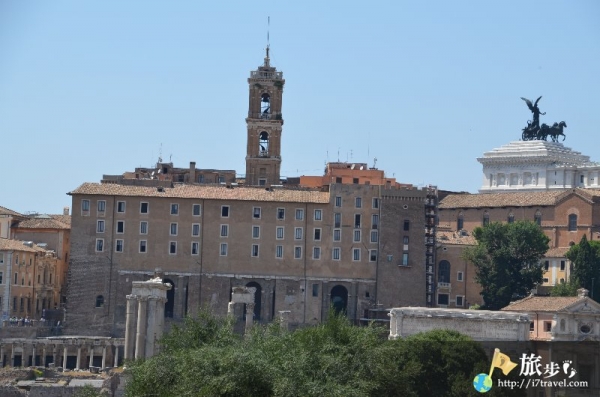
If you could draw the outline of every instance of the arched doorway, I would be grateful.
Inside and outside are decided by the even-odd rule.
[[[250,282],[246,284],[246,287],[252,287],[256,288],[255,295],[254,300],[255,298],[254,317],[254,321],[260,321],[261,319],[261,305],[262,291],[262,287],[256,282]],[[244,306],[244,317],[246,312],[246,308]]]
[[[331,303],[336,313],[341,313],[345,314],[347,311],[348,291],[345,287],[341,285],[336,285],[338,286],[333,287],[330,294],[331,298]]]
[[[165,310],[164,312],[165,318],[173,318],[174,316],[174,312],[175,290],[175,286],[174,282],[170,279],[165,279],[164,278],[163,283],[168,283],[171,285],[171,289],[167,291],[167,300],[165,303]]]

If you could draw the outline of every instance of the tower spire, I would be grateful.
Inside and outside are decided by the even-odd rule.
[[[266,67],[270,67],[270,56],[269,58],[270,44],[269,32],[270,26],[270,16],[268,16],[268,20],[267,37],[266,56],[264,60],[264,66]]]

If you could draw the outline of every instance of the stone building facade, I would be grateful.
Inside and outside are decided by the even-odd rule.
[[[72,192],[73,204],[70,278],[67,317],[68,332],[122,336],[125,324],[126,294],[134,281],[144,281],[159,267],[165,272],[164,281],[174,286],[167,294],[166,318],[176,318],[195,313],[201,305],[209,305],[218,313],[225,315],[232,288],[238,286],[256,287],[255,321],[272,321],[279,311],[290,310],[289,321],[291,325],[318,323],[326,317],[330,306],[345,311],[350,319],[357,321],[378,304],[388,307],[407,305],[426,306],[426,288],[424,235],[426,190],[409,188],[387,188],[383,186],[334,184],[326,191],[230,186],[181,185],[165,188],[86,183]]]

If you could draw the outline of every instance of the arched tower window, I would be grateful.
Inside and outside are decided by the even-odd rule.
[[[269,135],[266,131],[262,131],[259,136],[259,155],[262,157],[268,157],[269,147]]]
[[[270,101],[270,95],[267,93],[263,93],[261,97],[261,118],[264,119],[270,119],[271,112]]]
[[[443,283],[450,283],[450,264],[447,260],[443,260],[439,262],[438,275],[438,282]]]
[[[508,216],[508,220],[507,218],[508,223],[513,223],[514,221],[514,215],[511,211]]]
[[[568,231],[577,231],[577,214],[570,214],[568,217]]]
[[[542,218],[542,216],[541,211],[537,210],[534,216],[534,220],[537,225],[541,226]]]
[[[489,225],[489,214],[486,210],[483,215],[482,225],[485,227],[485,226]]]
[[[464,227],[464,216],[462,212],[461,211],[458,215],[457,220],[457,230],[459,231],[463,229]]]

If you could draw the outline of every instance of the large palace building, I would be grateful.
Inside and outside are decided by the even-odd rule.
[[[165,281],[173,285],[167,296],[165,316],[176,320],[195,313],[204,305],[218,313],[225,315],[233,286],[256,287],[254,321],[271,321],[282,311],[290,311],[289,319],[291,326],[318,323],[327,317],[330,308],[345,312],[355,323],[379,309],[401,306],[431,306],[435,299],[435,220],[437,216],[437,192],[434,187],[418,189],[385,177],[383,172],[363,164],[330,164],[324,176],[281,180],[282,98],[285,79],[269,62],[268,50],[263,64],[250,74],[245,179],[235,179],[234,172],[199,168],[192,162],[189,169],[178,169],[159,161],[155,169],[141,169],[118,176],[104,176],[102,183],[84,183],[70,193],[73,201],[70,274],[67,302],[66,332],[88,335],[123,336],[125,324],[126,295],[130,293],[133,281],[147,280],[158,269]]]

